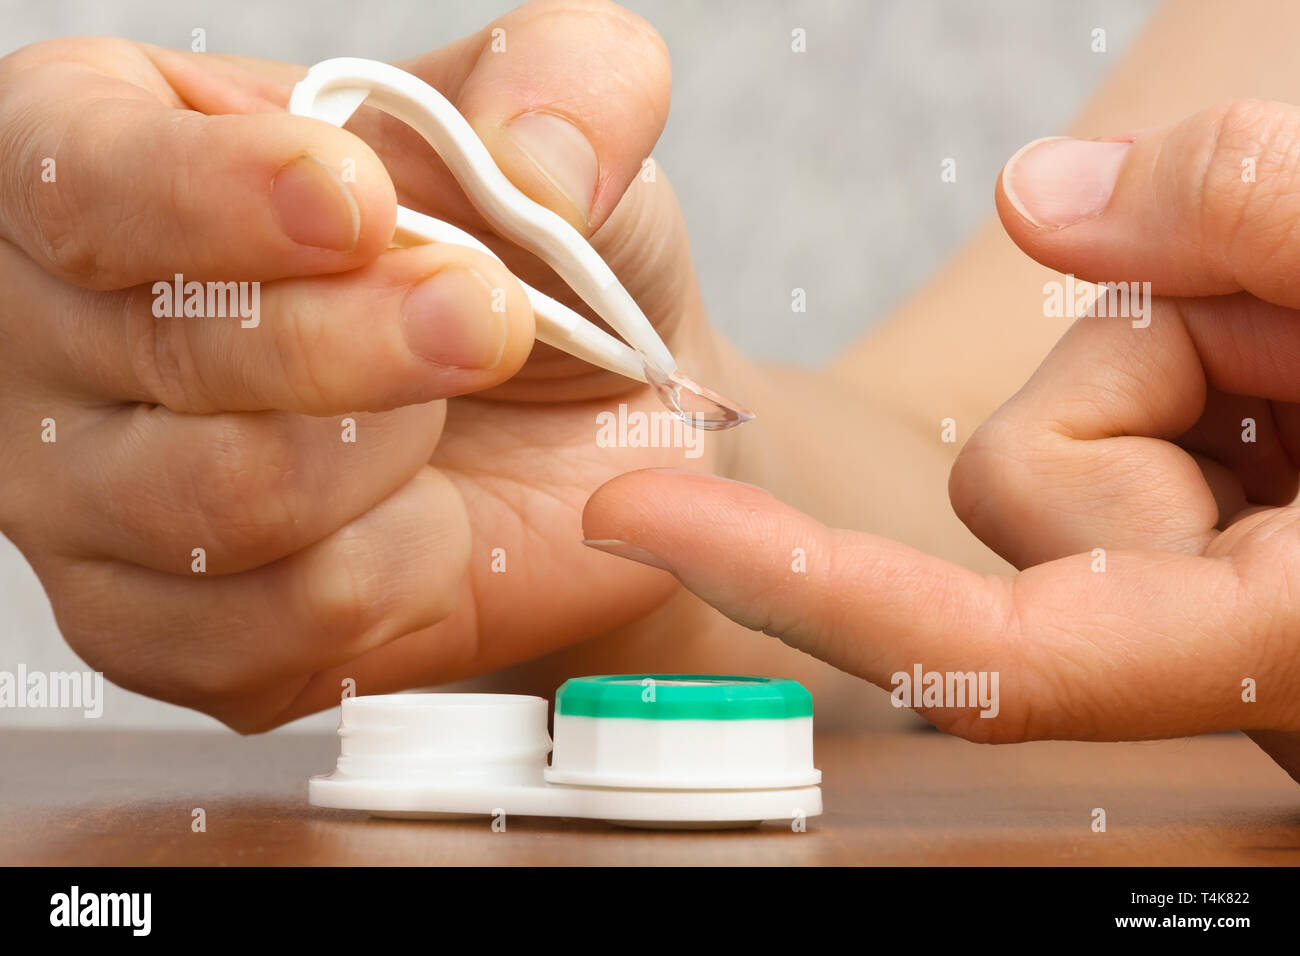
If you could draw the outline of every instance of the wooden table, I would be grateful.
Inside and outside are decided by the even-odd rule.
[[[1233,735],[1133,744],[1040,743],[999,747],[979,746],[925,731],[818,737],[817,762],[824,772],[825,813],[800,834],[776,822],[745,832],[657,832],[626,830],[600,823],[511,818],[504,833],[493,833],[485,821],[423,822],[370,819],[363,814],[313,809],[306,804],[306,778],[332,767],[338,744],[333,737],[287,733],[250,738],[222,733],[173,733],[0,731],[0,864],[628,864],[1051,864],[1300,865],[1300,788],[1244,737]],[[206,810],[206,833],[191,832],[192,809]],[[1092,832],[1093,809],[1107,813],[1107,832]]]

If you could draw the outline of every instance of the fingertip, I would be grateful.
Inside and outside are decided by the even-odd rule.
[[[284,126],[266,148],[263,174],[270,219],[283,238],[287,252],[304,256],[323,271],[341,271],[371,261],[389,246],[395,227],[397,202],[395,189],[384,165],[372,148],[357,136],[322,121],[308,118],[257,114]]]
[[[645,498],[647,472],[643,470],[618,475],[606,481],[595,490],[587,500],[582,516],[582,527],[585,539],[621,539],[627,527],[629,516]]]
[[[556,212],[586,235],[603,224],[646,159],[666,123],[671,93],[671,67],[665,42],[645,20],[613,3],[599,2],[532,4],[509,15],[480,34],[481,53],[460,89],[457,105],[505,173],[527,195]]]
[[[1008,235],[1018,247],[1026,251],[1026,241],[1032,241],[1037,227],[1029,217],[1015,197],[1014,190],[1011,180],[1014,175],[1016,166],[1023,155],[1045,141],[1043,138],[1031,142],[1020,148],[1003,166],[997,178],[994,191],[995,209],[1000,222]]]
[[[413,278],[400,308],[407,348],[422,361],[437,368],[448,395],[477,391],[499,384],[514,375],[526,360],[534,340],[534,317],[522,286],[499,261],[478,251],[453,245],[436,245],[421,250],[413,260],[423,277]]]
[[[455,257],[455,267],[472,276],[479,285],[480,291],[474,315],[479,324],[491,328],[499,344],[493,361],[483,363],[479,367],[491,374],[493,384],[505,381],[514,375],[528,358],[535,340],[535,317],[523,286],[504,264],[493,257],[474,249],[448,246],[443,251]]]
[[[535,343],[536,330],[534,314],[523,285],[502,262],[475,250],[469,250],[475,268],[492,287],[490,307],[505,319],[505,342],[499,359],[494,369],[499,381],[504,381],[517,373],[529,356]]]
[[[35,166],[50,177],[19,184],[31,200],[11,205],[5,234],[53,273],[76,284],[95,289],[120,289],[182,274],[188,279],[259,280],[343,271],[372,260],[390,243],[396,216],[396,192],[377,156],[356,136],[318,120],[279,113],[207,114],[162,101],[138,85],[73,62],[35,65],[25,74],[5,128],[22,152],[49,160]]]
[[[232,334],[258,358],[243,361],[235,373],[241,389],[220,399],[230,409],[278,408],[313,415],[331,415],[355,411],[380,411],[481,392],[511,377],[525,361],[533,344],[533,316],[522,287],[499,262],[477,251],[457,245],[432,243],[385,251],[374,262],[344,273],[285,280],[266,284],[261,302],[263,336],[244,337],[215,323],[199,327],[212,330],[203,355],[219,367],[229,366],[227,348],[218,337]]]
[[[583,514],[583,533],[589,538],[623,538],[654,549],[678,550],[683,547],[742,540],[750,532],[770,522],[779,511],[798,514],[762,488],[706,472],[674,468],[642,469],[618,476],[599,487],[589,499]]]
[[[1047,136],[1033,140],[1018,149],[1005,163],[998,177],[995,193],[999,214],[1007,228],[1033,229],[1043,226],[1032,214],[1018,191],[1021,178],[1032,180],[1038,157],[1029,158],[1047,144],[1067,140],[1061,136]]]
[[[1096,139],[1082,139],[1058,136],[1037,139],[1020,148],[1005,164],[995,185],[995,205],[1001,224],[1013,243],[1029,256],[1049,268],[1100,281],[1111,277],[1116,268],[1146,254],[1139,246],[1148,240],[1139,225],[1146,202],[1139,169],[1149,160],[1149,143],[1138,144],[1132,135]]]
[[[177,179],[171,190],[153,190],[154,215],[158,220],[154,249],[141,250],[137,241],[132,250],[137,272],[147,268],[152,278],[178,271],[186,275],[265,280],[343,272],[370,262],[389,246],[396,222],[396,192],[380,159],[360,138],[322,121],[279,113],[263,113],[210,116],[183,112],[153,131],[153,161]]]

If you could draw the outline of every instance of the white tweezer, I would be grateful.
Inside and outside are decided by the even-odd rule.
[[[586,361],[641,382],[647,382],[647,365],[653,378],[673,379],[677,364],[662,339],[598,253],[564,218],[528,198],[506,178],[463,116],[439,92],[415,76],[391,65],[360,58],[334,58],[317,63],[293,89],[288,111],[343,126],[363,103],[381,109],[406,123],[426,139],[442,159],[477,210],[498,233],[544,261],[601,317],[627,341],[620,341],[560,302],[524,284],[536,320],[536,338]],[[456,226],[400,206],[397,215],[398,238],[441,242],[471,247],[498,258],[486,245]]]

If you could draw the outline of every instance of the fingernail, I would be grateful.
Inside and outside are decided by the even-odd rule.
[[[354,196],[338,175],[313,156],[303,155],[284,165],[277,174],[271,187],[271,201],[275,216],[283,232],[295,242],[304,245],[345,252],[355,249],[359,236],[360,222],[359,209]]]
[[[672,572],[672,568],[662,559],[648,550],[619,539],[585,539],[582,544],[592,549],[644,564],[659,569]]]
[[[1037,226],[1060,227],[1075,224],[1098,215],[1109,201],[1125,159],[1131,148],[1131,142],[1077,140],[1057,137],[1034,141],[1016,153],[1003,170],[1003,187],[1006,197],[1023,216]]]
[[[449,266],[421,282],[408,294],[403,306],[407,342],[412,351],[426,360],[442,366],[484,370],[495,368],[502,358],[507,338],[507,315],[498,303],[503,301],[485,278],[476,271],[460,266]]]
[[[550,183],[571,202],[584,222],[588,219],[599,172],[599,164],[595,151],[582,133],[568,121],[554,114],[543,112],[530,112],[517,117],[507,125],[506,132],[514,143]]]

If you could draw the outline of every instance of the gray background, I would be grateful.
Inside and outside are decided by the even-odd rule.
[[[1059,131],[1138,33],[1156,0],[858,0],[806,0],[799,2],[628,0],[666,38],[674,69],[673,110],[655,156],[674,182],[689,226],[703,293],[713,320],[742,349],[759,356],[813,364],[834,354],[921,284],[990,213],[993,181],[1005,158],[1030,139]],[[0,54],[57,35],[108,34],[187,49],[195,26],[206,30],[208,50],[308,63],[340,54],[392,60],[434,48],[483,26],[516,3],[430,0],[307,0],[206,3],[189,0],[88,0],[38,3],[0,0]],[[0,671],[81,669],[57,633],[44,595],[21,555],[0,537]],[[211,727],[215,720],[109,687],[101,726]],[[83,723],[78,713],[0,709],[0,726]],[[1108,53],[1090,52],[1090,32],[1097,26],[1107,30]],[[946,156],[957,160],[957,183],[941,183],[939,166]],[[796,26],[807,31],[807,53],[792,54],[789,35]],[[790,289],[806,289],[808,313],[790,313]],[[323,713],[293,726],[334,726],[337,715]]]

